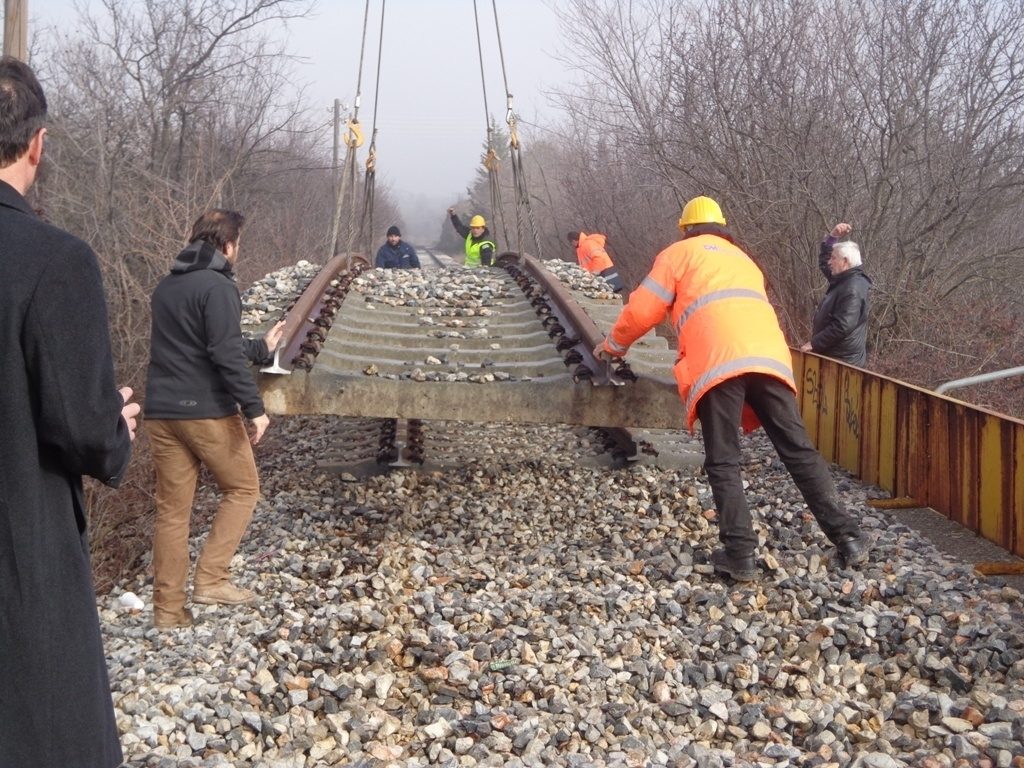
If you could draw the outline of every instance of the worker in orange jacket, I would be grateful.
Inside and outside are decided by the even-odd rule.
[[[679,223],[683,238],[659,253],[649,274],[633,293],[607,337],[594,350],[595,357],[607,360],[624,357],[631,344],[669,316],[678,334],[679,357],[673,369],[691,431],[699,418],[705,450],[705,468],[718,512],[722,547],[711,554],[714,569],[741,582],[757,578],[754,555],[757,541],[741,480],[739,427],[749,432],[762,425],[822,529],[835,545],[843,567],[866,563],[870,546],[857,521],[840,503],[828,466],[810,441],[798,410],[791,354],[767,295],[762,272],[730,236],[720,207],[713,199],[701,195],[685,203]]]
[[[578,231],[568,232],[567,239],[575,249],[579,265],[588,272],[601,276],[608,282],[614,292],[620,293],[624,292],[624,284],[606,249],[606,236],[598,233],[588,234]]]

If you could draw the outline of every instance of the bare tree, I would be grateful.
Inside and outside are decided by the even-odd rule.
[[[794,341],[806,337],[810,316],[824,286],[814,259],[818,241],[838,219],[854,221],[875,284],[872,335],[875,359],[899,361],[908,345],[928,349],[933,373],[950,364],[983,366],[995,362],[992,355],[957,352],[938,317],[965,323],[954,308],[978,302],[1019,310],[1017,291],[1024,237],[1020,215],[1024,176],[1024,3],[938,0],[887,3],[882,0],[721,0],[618,3],[610,0],[571,0],[562,11],[567,57],[576,65],[582,84],[562,94],[565,159],[556,165],[580,217],[608,230],[634,231],[638,244],[670,236],[679,202],[697,193],[721,198],[735,233],[764,269],[786,327]],[[984,337],[985,316],[967,319],[974,333],[954,335],[963,346]],[[631,206],[623,190],[651,190]],[[924,363],[913,368],[921,378],[930,378]]]
[[[44,191],[49,214],[91,242],[99,253],[107,279],[119,362],[130,380],[141,381],[147,343],[139,328],[148,325],[148,292],[181,242],[190,223],[201,210],[222,203],[244,208],[246,180],[262,172],[261,165],[304,155],[294,143],[316,133],[306,122],[280,44],[270,42],[268,25],[305,13],[308,3],[295,0],[143,0],[103,0],[101,16],[83,15],[80,38],[54,53],[48,77],[60,85],[52,89],[55,126],[54,173]]]
[[[192,221],[207,207],[220,206],[243,210],[249,219],[240,268],[243,280],[304,258],[323,258],[332,202],[327,119],[311,119],[290,70],[291,58],[273,35],[282,23],[306,13],[312,3],[306,0],[104,0],[96,14],[83,14],[72,40],[53,40],[42,53],[51,109],[53,141],[48,145],[46,174],[37,186],[46,215],[90,242],[99,255],[107,290],[120,380],[142,393],[148,356],[149,294],[183,244]],[[112,569],[131,566],[149,546],[147,520],[138,507],[148,508],[151,480],[142,439],[130,482],[115,496],[104,494],[89,507],[97,566],[104,574],[97,583],[107,583]]]

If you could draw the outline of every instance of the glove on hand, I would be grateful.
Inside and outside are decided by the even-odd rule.
[[[609,362],[621,359],[622,358],[614,354],[607,349],[604,340],[593,349],[593,356],[598,360]]]

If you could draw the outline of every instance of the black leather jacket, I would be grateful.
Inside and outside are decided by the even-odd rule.
[[[819,266],[829,281],[829,287],[813,319],[811,343],[813,352],[864,368],[867,362],[866,345],[871,281],[860,266],[852,267],[837,275],[832,275],[828,263],[834,241],[828,237],[822,244],[819,256]]]

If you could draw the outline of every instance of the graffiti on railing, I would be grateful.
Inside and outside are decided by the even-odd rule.
[[[855,410],[854,403],[850,390],[850,378],[847,378],[844,384],[843,401],[843,417],[849,430],[858,441],[861,435],[861,418],[860,413]]]
[[[809,397],[821,416],[828,416],[828,405],[822,395],[822,388],[818,376],[818,370],[809,369],[805,372],[804,381],[804,389],[805,395]]]
[[[829,416],[829,404],[820,377],[819,370],[809,369],[804,372],[804,394],[810,401],[819,414],[819,418]],[[861,415],[857,407],[857,403],[851,390],[851,379],[847,378],[844,382],[841,407],[841,417],[845,422],[847,428],[855,439],[859,440],[861,436]]]

